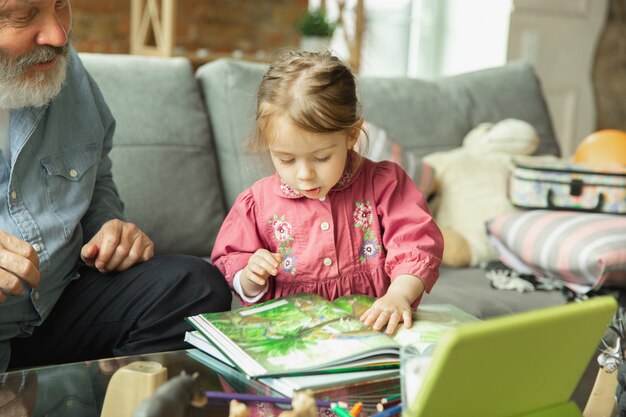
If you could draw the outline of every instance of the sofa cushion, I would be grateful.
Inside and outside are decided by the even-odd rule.
[[[606,284],[626,284],[626,217],[622,215],[543,210],[530,210],[498,216],[488,223],[488,231],[491,239],[498,249],[502,262],[518,272],[561,279],[570,284],[574,284],[574,289],[584,290],[576,286],[581,285],[596,288]]]
[[[361,78],[360,83],[364,115],[368,120],[385,129],[408,150],[413,151],[422,156],[433,152],[452,149],[461,146],[463,139],[468,132],[483,122],[495,123],[508,118],[524,120],[534,126],[541,140],[535,154],[548,154],[559,155],[560,152],[538,78],[529,64],[519,62],[442,78],[430,81],[404,78]]]
[[[218,230],[225,215],[222,191],[218,175],[216,159],[209,131],[208,121],[200,93],[189,61],[181,58],[159,58],[119,55],[81,54],[84,65],[99,85],[117,123],[111,156],[113,163],[113,175],[123,201],[128,220],[135,223],[153,239],[156,253],[183,253],[209,257]]]
[[[365,119],[384,129],[408,151],[420,156],[436,151],[453,149],[460,146],[465,135],[478,124],[484,122],[497,122],[509,117],[524,120],[535,126],[541,141],[536,153],[559,155],[559,150],[540,85],[532,68],[526,63],[513,63],[501,67],[477,71],[432,81],[404,78],[383,78],[363,77],[359,78],[359,91]],[[259,164],[257,157],[244,153],[244,143],[252,131],[255,112],[256,92],[266,66],[262,64],[226,59],[222,59],[203,65],[196,73],[205,95],[213,136],[218,153],[220,170],[224,182],[227,207],[231,206],[238,194],[259,178],[271,172],[271,166]]]
[[[212,134],[217,152],[220,173],[223,181],[226,205],[230,208],[238,195],[255,181],[270,174],[273,169],[269,160],[265,162],[256,155],[252,155],[246,150],[245,143],[252,132],[256,108],[256,92],[266,67],[258,63],[225,59],[220,59],[201,66],[195,73],[203,91],[209,117]]]

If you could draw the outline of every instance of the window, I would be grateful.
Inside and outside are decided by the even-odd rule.
[[[407,76],[423,78],[433,78],[501,65],[506,62],[509,16],[511,0],[363,0],[365,5],[365,30],[361,47],[360,74],[372,76]],[[343,30],[350,32],[354,30],[354,9],[357,0],[345,0],[344,20],[346,27],[339,27],[330,46],[336,53],[344,58],[348,57],[348,50]],[[339,9],[336,2],[327,0],[327,15],[332,19],[337,19]],[[310,0],[310,8],[320,7],[320,0]]]

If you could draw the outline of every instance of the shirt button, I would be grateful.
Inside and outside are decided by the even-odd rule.
[[[40,292],[39,291],[35,291],[33,295],[34,295],[35,300],[39,300],[40,296]]]
[[[330,226],[328,222],[323,222],[320,224],[320,228],[324,231],[325,231],[329,230]]]
[[[78,173],[77,170],[73,169],[71,169],[69,173],[72,178],[73,178],[77,177]]]
[[[11,193],[11,197],[14,201],[17,197],[17,195],[16,191],[12,191]]]
[[[36,243],[32,246],[33,248],[36,252],[40,252],[41,250],[41,246],[38,244]]]
[[[323,261],[324,265],[327,266],[331,266],[332,264],[332,260],[329,258],[325,258]]]
[[[326,200],[326,196],[323,196],[319,198],[319,201],[323,201],[322,202]]]

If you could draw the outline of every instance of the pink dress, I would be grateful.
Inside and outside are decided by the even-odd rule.
[[[282,181],[278,174],[260,180],[239,195],[220,230],[210,260],[224,275],[232,288],[234,274],[246,267],[249,257],[257,250],[261,248],[284,255],[278,275],[269,279],[269,288],[259,302],[295,293],[316,293],[330,300],[346,294],[367,294],[378,298],[385,294],[392,280],[400,274],[414,274],[423,281],[426,291],[430,292],[437,278],[443,250],[443,238],[430,212],[423,196],[399,165],[386,161],[376,163],[366,159],[352,178],[344,178],[331,190],[323,201],[306,198]]]

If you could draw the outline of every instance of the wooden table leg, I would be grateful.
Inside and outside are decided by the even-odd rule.
[[[611,417],[616,415],[616,405],[617,371],[610,373],[606,372],[603,368],[599,368],[598,373],[587,403],[583,411],[583,417]]]

